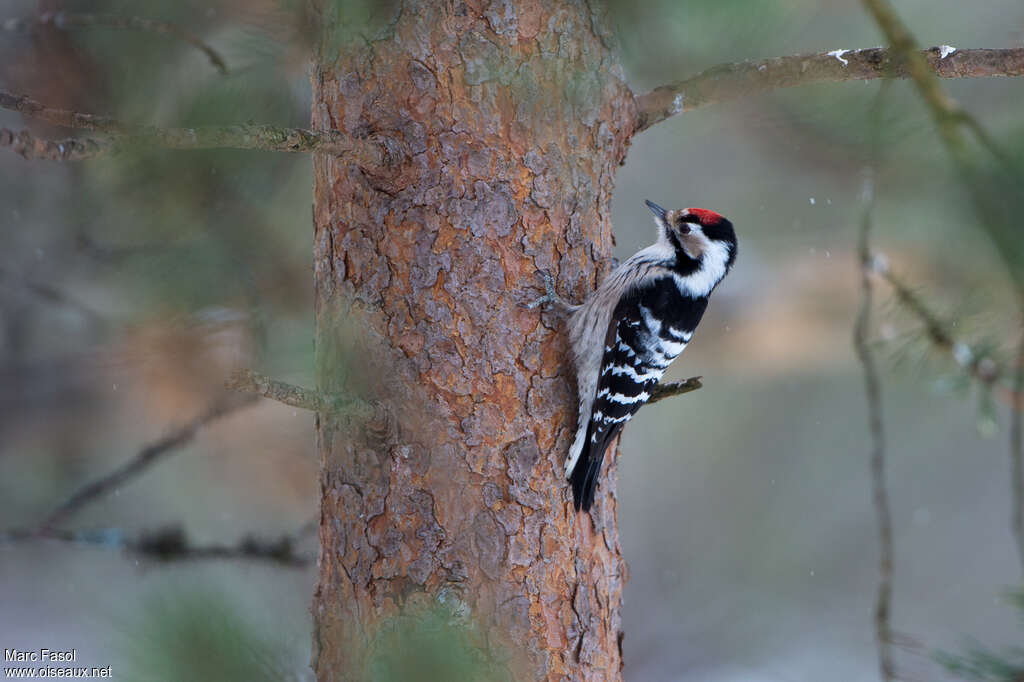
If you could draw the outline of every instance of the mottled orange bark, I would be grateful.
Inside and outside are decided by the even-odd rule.
[[[314,601],[314,664],[320,681],[364,678],[376,623],[412,606],[442,604],[479,625],[489,647],[510,653],[509,674],[518,679],[615,680],[622,674],[620,602],[627,575],[617,537],[614,465],[605,475],[594,512],[576,516],[561,470],[575,422],[575,394],[562,323],[555,314],[524,310],[519,304],[538,291],[537,269],[553,271],[564,293],[580,299],[594,287],[612,246],[609,204],[616,172],[635,126],[636,111],[598,7],[582,1],[404,1],[370,39],[330,48],[315,67],[313,128],[387,137],[395,150],[394,166],[370,172],[320,154],[315,167],[315,276],[319,352],[333,343],[339,315],[356,334],[359,356],[354,371],[393,414],[388,423],[354,428],[340,418],[321,414],[317,427],[322,476],[320,580]],[[321,374],[322,389],[351,390],[349,381],[328,369]]]

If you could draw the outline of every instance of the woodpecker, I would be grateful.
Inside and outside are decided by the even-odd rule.
[[[651,201],[646,201],[657,227],[657,241],[619,264],[582,305],[570,305],[556,296],[551,278],[546,276],[547,294],[532,305],[553,301],[568,311],[569,340],[576,372],[579,405],[577,430],[565,464],[566,478],[572,482],[575,509],[587,511],[592,506],[601,466],[607,449],[629,419],[650,398],[651,392],[670,364],[688,344],[708,304],[710,294],[730,270],[737,256],[737,241],[732,223],[716,212],[696,207],[667,211]]]

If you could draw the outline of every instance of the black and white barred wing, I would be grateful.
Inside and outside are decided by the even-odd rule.
[[[651,391],[662,377],[666,368],[683,349],[687,340],[670,328],[663,329],[653,308],[658,308],[660,293],[656,288],[645,287],[623,297],[615,308],[606,336],[602,361],[583,449],[570,477],[576,508],[589,509],[592,504],[598,477],[606,450],[628,420],[650,397]]]

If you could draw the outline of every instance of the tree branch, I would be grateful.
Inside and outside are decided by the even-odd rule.
[[[865,207],[862,216],[858,240],[858,254],[862,293],[860,308],[855,322],[853,338],[856,352],[863,368],[872,446],[870,458],[873,500],[877,517],[880,544],[879,577],[875,607],[875,627],[881,677],[884,682],[890,682],[896,678],[892,650],[891,606],[893,569],[893,543],[891,515],[885,479],[885,463],[886,449],[879,373],[870,349],[869,334],[873,293],[870,275],[873,261],[869,244],[873,190],[870,178],[865,178],[863,194]]]
[[[255,394],[296,408],[318,412],[345,412],[372,418],[376,413],[374,405],[359,398],[325,393],[276,380],[247,369],[235,370],[225,382],[225,388],[238,392]]]
[[[245,397],[219,401],[206,411],[184,425],[161,438],[145,446],[131,459],[110,473],[84,486],[75,492],[40,524],[38,532],[46,532],[75,513],[88,504],[141,474],[163,457],[191,441],[202,427],[239,409],[255,402],[255,397]]]
[[[772,90],[825,82],[915,77],[913,72],[898,56],[898,52],[883,47],[853,50],[839,50],[827,53],[778,57],[761,61],[726,64],[713,67],[691,78],[659,87],[637,98],[638,116],[636,132],[640,132],[675,115],[705,106]],[[914,53],[928,73],[945,78],[967,78],[1001,76],[1024,76],[1024,48],[996,49],[963,49],[950,53],[944,48],[935,47]]]
[[[112,118],[48,107],[26,96],[0,90],[0,107],[18,112],[27,117],[43,121],[50,124],[63,127],[115,134],[129,134],[138,128],[119,122]]]
[[[233,545],[218,544],[206,545],[193,545],[181,525],[171,525],[143,532],[134,538],[128,538],[120,529],[65,530],[61,529],[14,530],[0,533],[0,544],[14,544],[47,540],[103,549],[118,549],[134,555],[163,562],[181,561],[237,559],[266,561],[292,567],[301,567],[309,564],[312,557],[296,552],[296,545],[313,527],[307,523],[294,533],[271,539],[249,534]]]
[[[652,390],[651,395],[646,404],[652,404],[664,399],[694,391],[702,388],[702,377],[692,377],[683,381],[656,384]]]
[[[47,140],[37,137],[25,130],[16,133],[8,128],[0,128],[0,147],[8,147],[27,160],[74,161],[91,159],[115,153],[122,148],[119,138],[70,138],[58,141]]]
[[[115,153],[134,146],[189,150],[222,148],[287,152],[316,152],[349,157],[352,163],[364,168],[377,169],[394,165],[401,152],[386,138],[353,138],[338,131],[318,131],[253,124],[244,124],[216,127],[180,128],[162,128],[129,124],[108,117],[48,107],[30,98],[0,90],[0,107],[58,126],[104,133],[109,137],[68,140],[57,142],[41,140],[26,132],[16,134],[6,129],[0,130],[0,146],[10,147],[26,158],[57,160],[81,160]]]
[[[173,23],[136,17],[121,17],[110,15],[57,12],[42,14],[35,18],[24,19],[14,18],[0,22],[0,28],[9,32],[27,31],[36,26],[48,26],[62,30],[90,27],[100,27],[127,30],[132,30],[168,36],[183,41],[203,52],[215,68],[225,75],[228,73],[227,65],[221,56],[210,46],[192,33]]]

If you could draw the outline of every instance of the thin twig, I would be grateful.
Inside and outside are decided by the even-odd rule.
[[[879,579],[875,608],[875,630],[880,672],[884,682],[890,682],[896,678],[892,649],[891,606],[893,571],[893,545],[891,517],[885,478],[886,446],[885,442],[880,379],[869,341],[872,303],[872,289],[871,274],[873,259],[869,244],[873,198],[873,188],[869,176],[864,183],[864,207],[858,238],[858,254],[861,277],[862,297],[854,328],[854,346],[863,368],[872,444],[870,459],[873,499],[877,517],[880,545]]]
[[[92,323],[98,326],[105,324],[104,316],[99,312],[70,294],[50,284],[33,280],[26,276],[19,275],[0,267],[0,281],[5,281],[48,302],[73,309],[77,311]]]
[[[271,539],[249,534],[233,545],[220,544],[193,545],[181,525],[171,525],[143,532],[134,538],[129,538],[119,529],[104,529],[70,530],[53,528],[29,530],[14,530],[0,533],[0,545],[44,541],[55,541],[86,547],[121,550],[137,556],[162,562],[226,559],[266,561],[292,567],[301,567],[309,564],[312,557],[296,552],[296,545],[308,532],[310,524],[306,523],[294,533]]]
[[[985,385],[994,387],[1004,374],[1003,368],[989,355],[978,355],[967,345],[956,340],[951,330],[912,288],[892,271],[885,259],[872,253],[869,266],[872,273],[876,274],[892,288],[898,302],[910,311],[922,323],[926,337],[936,347],[949,354],[958,365],[973,379]],[[1006,398],[1017,395],[1017,391],[1007,391]]]
[[[38,26],[51,27],[62,30],[96,27],[126,30],[131,30],[168,36],[182,41],[203,52],[215,68],[225,75],[229,69],[220,54],[194,34],[175,24],[169,22],[136,17],[124,17],[100,14],[84,14],[61,12],[48,12],[33,18],[13,18],[0,22],[0,28],[10,32],[21,32],[30,30]]]
[[[1012,502],[1011,523],[1022,568],[1024,570],[1024,425],[1022,425],[1024,406],[1019,398],[1024,394],[1024,332],[1019,345],[1013,383],[1013,394],[1015,398],[1010,411],[1009,450],[1011,465],[1011,496]]]
[[[761,61],[718,65],[685,80],[662,86],[637,97],[638,115],[636,132],[640,132],[670,117],[708,105],[778,89],[818,83],[887,78],[905,78],[914,76],[892,50],[880,47],[854,50],[840,50],[824,53],[778,57]],[[947,78],[967,78],[1001,76],[1024,76],[1024,48],[996,49],[964,49],[949,53],[938,47],[916,52],[919,63],[924,65],[932,76]]]
[[[956,341],[951,331],[912,289],[892,272],[883,259],[873,255],[870,259],[870,268],[892,287],[898,301],[906,307],[921,320],[927,337],[933,345],[947,352],[970,377],[987,387],[998,389],[997,394],[1010,406],[1009,450],[1011,473],[1011,526],[1022,569],[1024,569],[1024,428],[1022,424],[1024,409],[1024,333],[1019,344],[1016,363],[1011,385],[1007,387],[999,382],[1007,371],[988,355],[975,355],[967,345]]]
[[[898,302],[912,312],[922,322],[926,334],[933,344],[951,353],[956,345],[953,334],[945,324],[914,291],[911,286],[904,282],[893,272],[884,258],[875,254],[871,254],[870,266],[871,272],[877,274],[892,288]]]
[[[13,18],[0,22],[0,29],[13,32],[28,31],[38,26],[50,26],[61,30],[96,27],[129,30],[168,36],[187,43],[203,53],[213,66],[225,76],[228,72],[228,66],[218,52],[193,33],[167,21],[160,21],[138,17],[122,17],[106,14],[74,14],[66,12],[48,12],[37,17],[25,19]]]
[[[224,148],[286,152],[317,152],[350,158],[352,163],[371,170],[394,165],[400,152],[391,140],[373,137],[357,139],[335,130],[317,131],[257,124],[243,124],[215,127],[179,128],[162,128],[125,123],[114,118],[49,107],[28,97],[0,90],[0,107],[21,113],[25,116],[58,126],[103,133],[107,137],[70,140],[56,142],[39,139],[26,132],[16,133],[6,129],[0,130],[0,146],[12,147],[25,157],[58,160],[80,160],[116,153],[130,147],[152,147],[183,150]]]
[[[959,125],[964,115],[957,103],[945,93],[938,81],[935,71],[926,59],[924,54],[917,49],[917,43],[907,27],[903,23],[888,0],[862,0],[864,4],[890,43],[894,56],[905,69],[907,75],[914,83],[933,116],[943,138],[951,148],[963,152],[964,141],[959,129]],[[962,53],[958,51],[946,58],[953,58]]]
[[[47,530],[76,513],[84,506],[105,495],[139,475],[162,458],[190,442],[201,428],[216,420],[255,402],[255,396],[243,396],[218,401],[206,411],[163,437],[147,445],[137,452],[135,456],[110,473],[80,488],[50,514],[39,526],[40,531]]]
[[[960,127],[964,126],[973,133],[980,145],[994,156],[1002,165],[1010,187],[1015,191],[1024,179],[1015,164],[998,147],[980,123],[945,93],[930,62],[924,60],[913,36],[896,13],[889,0],[861,0],[891,44],[894,57],[912,80],[935,120],[940,136],[952,157],[956,168],[982,218],[977,224],[989,235],[1017,288],[1018,307],[1024,309],[1024,276],[1016,260],[1020,258],[1020,251],[1017,245],[1015,224],[1005,224],[1007,220],[996,211],[987,195],[991,190],[991,178],[978,178],[968,153],[968,148]],[[1018,57],[1007,55],[1007,65],[1021,66]],[[946,58],[953,59],[962,52],[957,51]],[[1022,75],[1015,67],[1009,75]]]
[[[667,398],[691,392],[702,388],[702,377],[697,376],[678,382],[660,383],[655,385],[646,404],[651,404]]]

